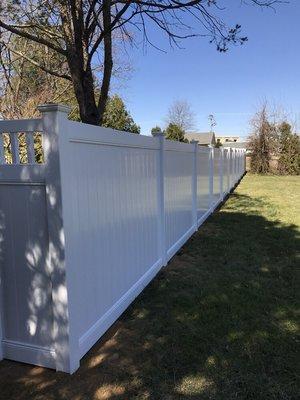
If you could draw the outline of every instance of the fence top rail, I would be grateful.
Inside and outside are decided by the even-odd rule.
[[[40,119],[22,119],[20,120],[0,120],[0,133],[6,133],[25,132],[42,132],[43,130],[42,120]]]
[[[72,143],[110,146],[140,148],[158,150],[160,146],[159,141],[153,137],[115,130],[110,128],[107,128],[85,124],[78,122],[67,120],[65,133],[68,141]]]
[[[198,146],[197,150],[199,154],[205,154],[209,155],[210,151],[211,151],[209,147],[205,147],[205,146],[198,145]]]
[[[193,144],[184,143],[176,141],[168,140],[166,140],[165,143],[165,150],[170,151],[192,152],[194,152],[195,148]]]
[[[22,164],[18,164],[14,165],[10,164],[4,164],[0,166],[0,184],[8,183],[9,184],[18,184],[39,183],[44,182],[45,178],[45,164],[36,164],[32,165]]]

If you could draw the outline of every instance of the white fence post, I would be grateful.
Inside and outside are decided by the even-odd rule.
[[[65,248],[65,238],[63,222],[62,196],[61,192],[60,169],[60,147],[62,139],[59,135],[63,135],[63,127],[67,119],[67,115],[70,110],[69,107],[55,104],[46,104],[38,107],[42,115],[43,127],[43,141],[45,164],[45,176],[49,241],[49,269],[51,273],[52,283],[53,316],[54,320],[54,338],[56,358],[56,370],[71,373],[75,371],[79,366],[78,342],[70,333],[70,310],[68,300],[68,293],[66,271]]]
[[[159,206],[158,214],[158,218],[159,232],[158,236],[159,240],[159,247],[163,266],[167,266],[167,254],[166,233],[165,210],[164,182],[165,176],[165,160],[164,162],[165,154],[165,140],[164,133],[160,131],[152,133],[154,137],[156,137],[159,142],[159,155],[158,160],[159,164],[158,173],[158,208]]]
[[[212,147],[210,147],[209,162],[209,204],[209,208],[211,208],[213,204],[214,200],[213,192],[214,188],[213,189],[214,179],[214,148]]]
[[[198,141],[192,140],[191,142],[194,146],[193,161],[193,165],[192,186],[192,215],[194,227],[194,228],[196,232],[198,228],[197,205],[197,176],[198,148]]]

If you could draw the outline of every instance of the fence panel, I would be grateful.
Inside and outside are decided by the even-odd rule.
[[[220,166],[221,160],[220,162],[221,156],[221,152],[218,148],[214,149],[214,157],[213,176],[213,202],[216,203],[220,200],[221,193],[220,192]]]
[[[45,366],[72,373],[78,368],[80,359],[102,335],[209,215],[222,200],[225,193],[229,192],[244,172],[244,151],[228,149],[221,150],[165,140],[162,136],[146,137],[66,120],[67,107],[46,105],[39,108],[43,115],[41,120],[8,121],[0,122],[0,236],[2,251],[0,289],[0,359],[4,357]],[[37,154],[34,132],[42,132],[45,154]],[[10,136],[9,151],[4,146]]]
[[[199,146],[198,151],[197,174],[197,204],[198,224],[202,217],[209,211],[210,207],[210,201],[209,184],[210,180],[209,175],[209,167],[210,151],[208,148]]]
[[[185,236],[192,232],[193,226],[193,220],[192,205],[193,201],[192,194],[192,180],[193,168],[194,146],[190,144],[184,144],[170,141],[166,141],[165,146],[165,196],[165,210],[166,238],[167,252],[168,258],[172,257],[186,240]]]
[[[53,312],[51,280],[50,274],[47,268],[48,246],[47,215],[46,209],[45,188],[43,184],[12,182],[0,182],[0,228],[1,258],[2,264],[1,269],[3,308],[3,337],[2,341],[4,357],[26,362],[30,362],[54,368],[55,364],[53,354],[53,337],[52,333],[53,321]],[[26,350],[31,347],[35,348],[36,352],[30,353]]]
[[[234,176],[235,170],[235,153],[233,149],[230,149],[230,163],[229,161],[230,167],[230,187],[231,189],[234,185],[235,181],[235,174]]]
[[[83,124],[69,122],[65,136],[66,141],[62,151],[62,183],[65,212],[66,239],[70,246],[66,248],[70,267],[74,274],[72,292],[71,296],[76,310],[76,332],[79,342],[79,351],[82,356],[132,300],[136,295],[140,285],[145,283],[158,269],[160,261],[158,234],[159,230],[158,207],[158,165],[159,147],[156,139],[88,126],[83,130]]]
[[[224,188],[227,193],[230,191],[230,184],[231,186],[230,177],[230,157],[231,157],[230,153],[230,149],[224,149],[223,166],[224,164],[223,171],[223,184]]]
[[[52,281],[48,262],[49,256],[49,243],[46,198],[45,165],[37,162],[37,151],[34,147],[34,133],[43,131],[41,120],[17,120],[15,121],[0,121],[0,241],[0,349],[0,356],[11,359],[55,368],[55,352],[54,347],[53,324]],[[42,135],[40,134],[40,146],[42,143]],[[43,154],[41,147],[38,151]]]

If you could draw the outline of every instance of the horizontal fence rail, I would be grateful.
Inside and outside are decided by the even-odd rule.
[[[43,150],[42,135],[41,133],[43,129],[41,119],[34,119],[30,120],[8,120],[0,121],[0,165],[7,164],[34,164],[43,162]]]
[[[72,373],[79,367],[79,361],[135,298],[225,198],[245,173],[245,150],[239,149],[202,147],[197,142],[183,143],[166,140],[160,132],[151,137],[136,135],[70,121],[66,118],[67,108],[59,105],[45,105],[40,107],[42,119],[18,121],[0,121],[0,225],[4,262],[1,268],[0,299],[0,357],[41,365]],[[16,315],[19,323],[7,315]],[[18,265],[18,277],[13,275]]]

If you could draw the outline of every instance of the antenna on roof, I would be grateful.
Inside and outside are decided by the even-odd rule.
[[[215,118],[213,114],[210,114],[208,117],[209,122],[210,126],[210,132],[213,133],[213,129],[217,124]]]

